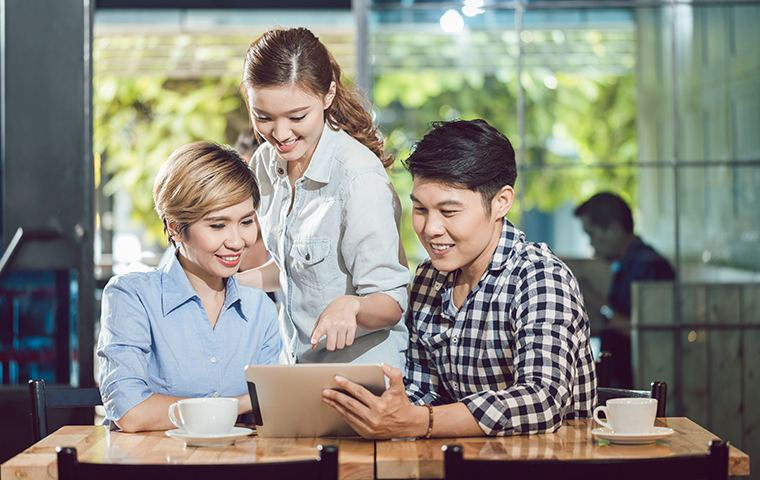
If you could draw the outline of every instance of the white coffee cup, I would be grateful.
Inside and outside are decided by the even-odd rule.
[[[649,398],[617,398],[608,400],[607,399],[606,406],[600,406],[596,407],[593,413],[595,421],[601,425],[616,433],[625,434],[646,434],[651,433],[654,429],[654,422],[657,410],[657,400]],[[604,412],[606,421],[599,418],[599,412]]]
[[[180,400],[170,406],[168,412],[169,418],[175,426],[191,435],[223,435],[231,432],[234,427],[238,415],[239,401],[235,398],[192,398]]]

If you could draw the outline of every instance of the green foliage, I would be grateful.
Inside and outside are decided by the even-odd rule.
[[[635,79],[633,75],[593,77],[578,73],[554,73],[539,68],[523,73],[521,80],[524,91],[525,117],[524,156],[521,160],[517,118],[517,77],[502,69],[492,75],[456,70],[397,71],[376,77],[373,97],[380,116],[382,130],[387,133],[387,147],[397,155],[397,162],[391,175],[404,207],[402,218],[402,239],[412,265],[426,257],[411,227],[411,205],[408,199],[412,182],[398,161],[407,157],[415,142],[428,130],[430,122],[460,118],[467,119],[482,118],[509,137],[518,153],[519,172],[517,190],[523,189],[509,215],[511,222],[519,224],[523,211],[533,209],[549,213],[569,202],[575,204],[604,188],[621,193],[635,204],[636,181],[634,164],[638,155],[635,125]],[[544,78],[556,79],[556,88],[547,88]],[[566,145],[564,151],[552,150],[550,143]]]
[[[389,172],[403,206],[401,234],[412,268],[427,255],[419,244],[412,226],[410,193],[413,182],[401,164],[432,121],[483,118],[509,137],[518,152],[519,172],[517,190],[522,191],[509,215],[510,220],[519,225],[523,210],[535,209],[550,212],[569,202],[576,203],[602,189],[617,191],[636,204],[636,175],[637,145],[635,127],[635,80],[632,75],[594,77],[577,73],[556,73],[556,88],[547,88],[544,79],[554,73],[539,69],[524,72],[521,81],[524,91],[525,114],[524,159],[520,153],[517,116],[518,81],[513,71],[502,69],[488,75],[477,71],[431,69],[415,71],[396,71],[375,77],[373,97],[388,150],[396,155],[396,164]],[[103,160],[103,178],[109,178],[104,190],[109,195],[117,191],[129,191],[133,201],[133,221],[146,227],[145,243],[153,243],[161,238],[161,225],[152,206],[152,187],[155,174],[168,156],[179,146],[201,139],[233,144],[238,131],[249,122],[238,89],[238,78],[232,77],[182,81],[153,76],[119,78],[99,75],[94,82],[94,150]],[[572,147],[561,151],[550,147],[553,142]]]
[[[246,116],[241,110],[242,103],[238,91],[238,79],[233,77],[180,81],[157,76],[124,77],[96,76],[94,80],[94,152],[104,160],[102,170],[110,179],[104,187],[104,194],[111,195],[117,191],[129,192],[132,199],[132,219],[136,224],[146,226],[144,242],[151,244],[162,238],[162,226],[153,209],[152,192],[153,182],[158,169],[173,151],[184,144],[199,140],[231,143],[235,137],[229,138],[228,127],[231,117]]]
[[[549,95],[526,96],[531,111],[549,116],[526,124],[526,149],[525,208],[535,208],[548,213],[568,202],[578,203],[601,190],[615,191],[635,201],[636,185],[635,168],[638,152],[635,124],[635,80],[632,75],[622,76],[589,77],[585,75],[559,73],[557,77],[558,87]],[[574,146],[574,152],[570,157],[555,153],[545,146],[550,139]]]
[[[401,238],[406,252],[410,270],[414,273],[419,262],[427,256],[426,252],[418,240],[412,224],[412,204],[409,195],[412,189],[412,178],[397,159],[395,164],[388,172],[395,189],[399,196],[402,208],[402,215],[400,227]]]

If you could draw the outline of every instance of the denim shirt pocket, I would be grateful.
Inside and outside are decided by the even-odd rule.
[[[297,279],[296,281],[317,290],[321,290],[332,282],[338,276],[337,267],[334,262],[330,261],[330,243],[329,239],[325,238],[321,239],[295,240],[290,251],[291,263],[291,273]]]

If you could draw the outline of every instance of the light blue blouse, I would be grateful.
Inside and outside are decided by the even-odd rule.
[[[358,329],[353,346],[332,352],[326,351],[324,337],[315,350],[311,350],[310,337],[317,319],[332,300],[342,295],[365,296],[379,291],[389,295],[406,312],[410,277],[399,231],[401,208],[397,195],[380,161],[370,150],[343,131],[334,131],[326,124],[313,157],[303,177],[296,181],[293,208],[288,213],[293,196],[286,164],[269,144],[261,145],[250,162],[260,183],[262,200],[258,215],[264,242],[280,271],[280,283],[283,293],[283,307],[280,312],[284,346],[282,362],[338,362],[387,363],[400,369],[404,368],[408,337],[403,320],[391,329],[371,332]]]
[[[112,278],[103,291],[101,323],[97,352],[100,370],[100,389],[108,420],[118,420],[129,410],[148,398],[152,393],[189,397],[229,397],[247,393],[244,369],[247,364],[276,364],[282,347],[275,306],[263,291],[238,285],[234,277],[227,279],[225,303],[213,330],[207,314],[175,255],[165,266],[142,273],[131,273]]]

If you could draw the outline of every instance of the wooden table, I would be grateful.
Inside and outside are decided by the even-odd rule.
[[[597,426],[593,420],[568,420],[558,432],[549,434],[503,437],[483,437],[413,440],[377,441],[376,446],[377,478],[382,479],[443,478],[443,445],[457,443],[463,446],[465,458],[477,457],[496,460],[511,459],[543,459],[551,461],[590,459],[639,458],[703,455],[707,452],[708,440],[719,438],[687,418],[658,418],[655,425],[672,428],[675,432],[671,435],[648,445],[615,445],[606,440],[596,439],[590,431]],[[749,456],[732,446],[729,453],[729,475],[749,475]]]
[[[3,480],[18,479],[30,480],[43,479],[57,479],[57,463],[56,446],[75,447],[80,461],[98,463],[188,463],[197,464],[226,462],[231,463],[249,463],[312,459],[318,456],[317,445],[322,444],[336,444],[339,448],[339,477],[345,480],[374,479],[374,442],[370,440],[341,438],[266,439],[250,436],[237,440],[235,444],[227,447],[185,447],[182,442],[166,436],[164,431],[135,433],[109,432],[105,426],[65,426],[1,465],[1,476]]]
[[[183,443],[168,437],[162,431],[131,434],[112,432],[101,426],[65,426],[3,464],[1,475],[3,479],[57,479],[55,446],[74,446],[81,460],[89,462],[130,463],[208,463],[231,462],[239,463],[298,460],[316,457],[319,443],[333,443],[339,446],[340,479],[363,480],[376,478],[441,478],[443,474],[443,457],[441,446],[451,443],[463,444],[465,457],[478,456],[489,459],[523,458],[547,460],[629,458],[705,455],[708,440],[718,437],[686,418],[659,418],[656,425],[673,428],[676,433],[653,444],[629,446],[611,444],[607,441],[594,438],[590,432],[595,426],[591,420],[567,421],[557,433],[537,435],[494,438],[482,437],[417,440],[373,441],[343,438],[268,439],[251,436],[239,440],[232,446],[216,448],[184,447]],[[732,446],[729,458],[729,475],[749,475],[749,456]]]

